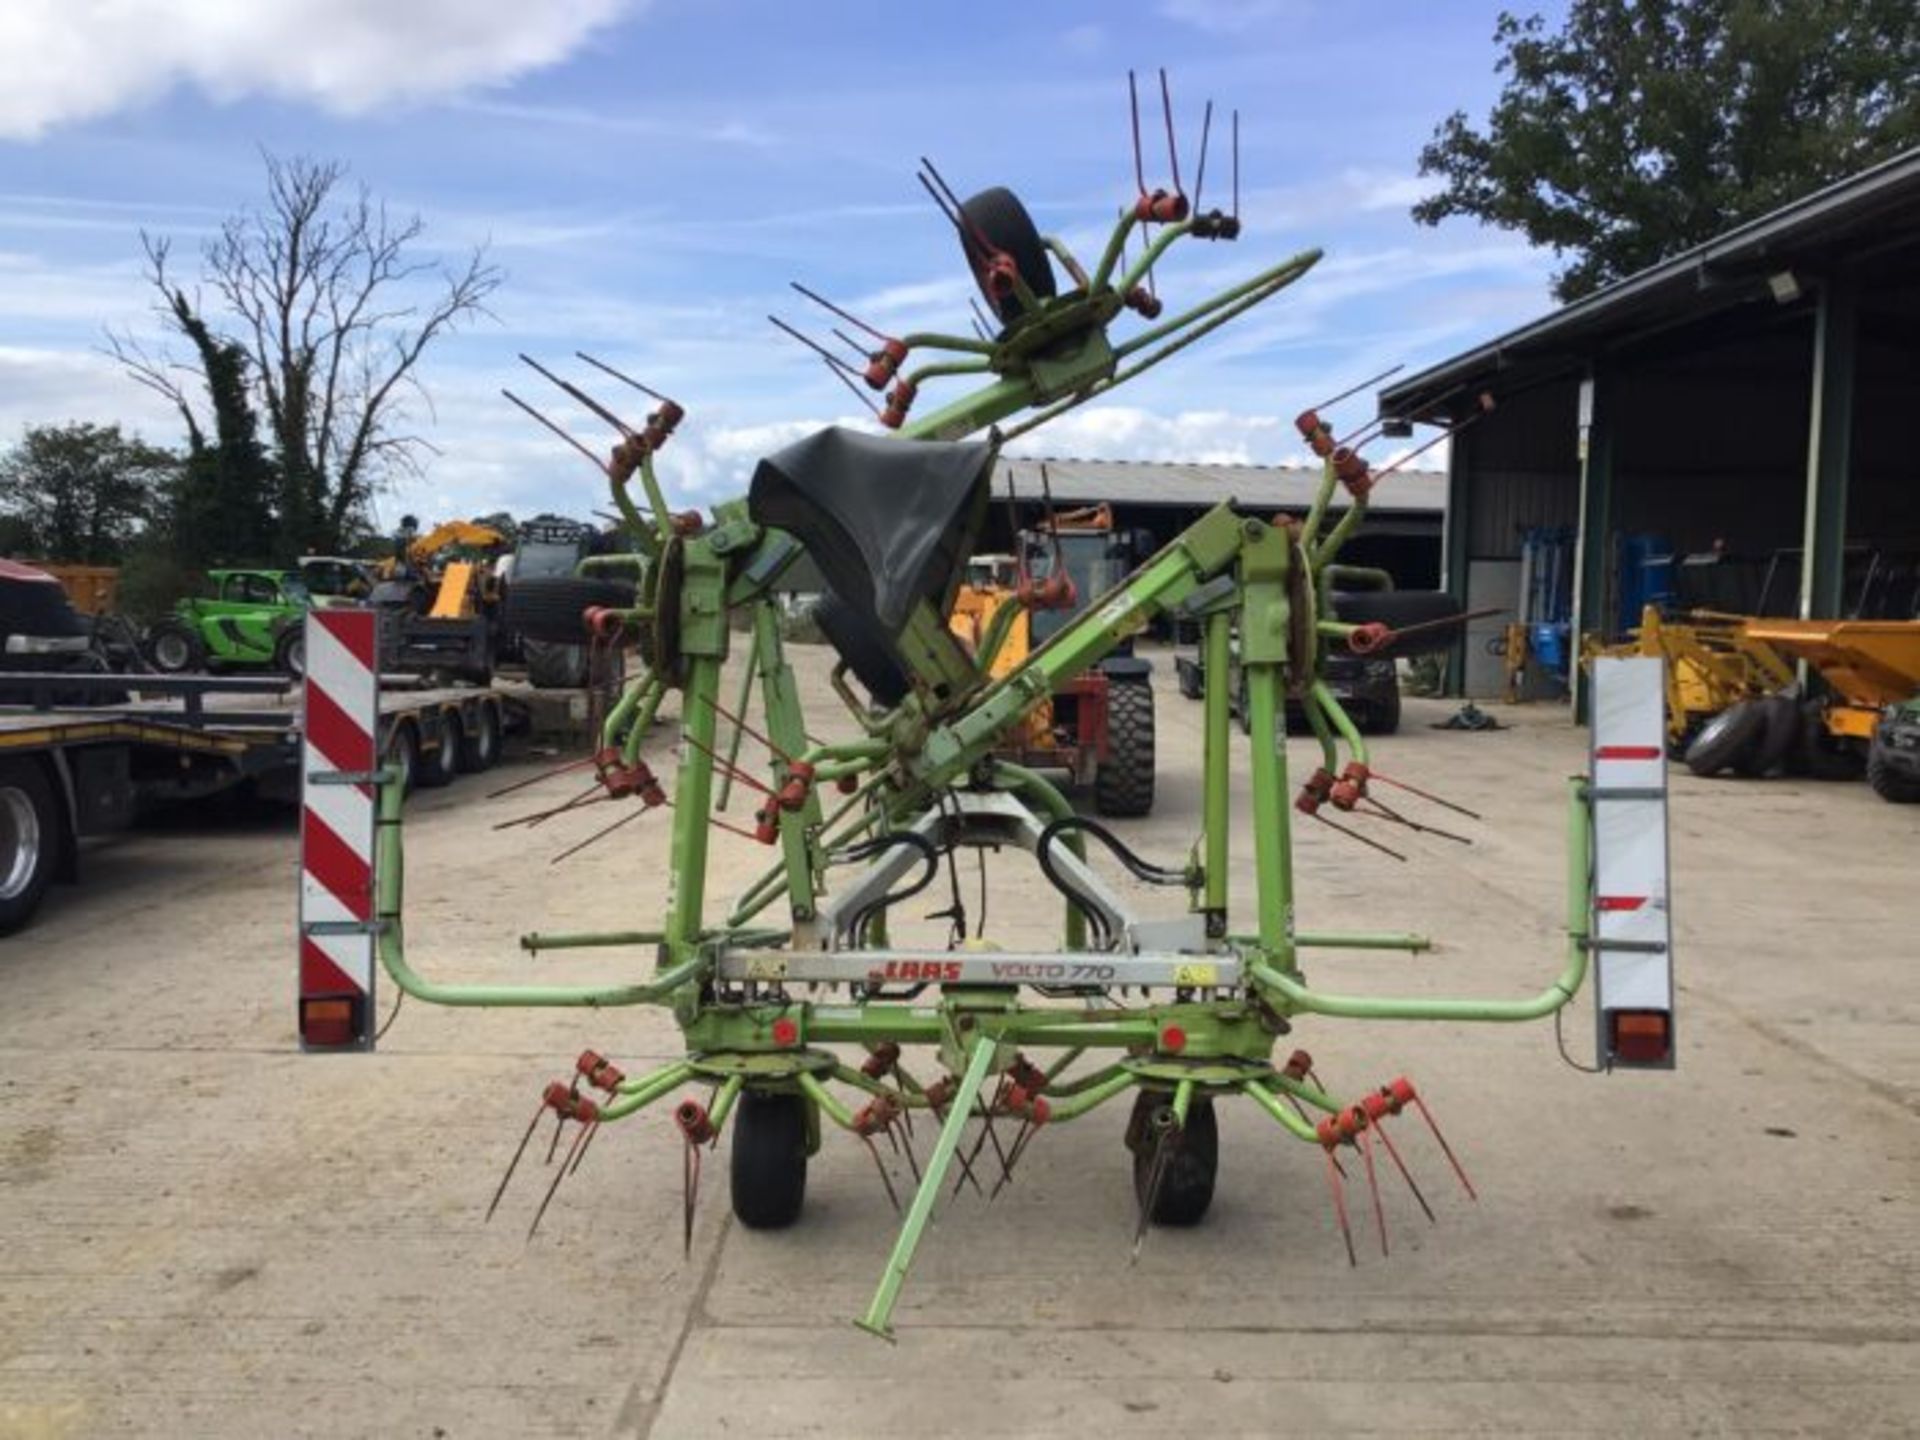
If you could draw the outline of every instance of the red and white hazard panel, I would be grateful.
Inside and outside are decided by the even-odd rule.
[[[299,1026],[302,1049],[371,1049],[373,1045],[375,917],[373,913],[378,747],[377,613],[366,608],[311,609],[306,618],[306,668],[303,709],[301,868],[299,924]]]
[[[1591,943],[1602,1063],[1613,1068],[1672,1068],[1675,1062],[1665,735],[1665,681],[1663,661],[1654,657],[1595,658],[1592,670],[1592,752],[1590,786],[1593,819]]]

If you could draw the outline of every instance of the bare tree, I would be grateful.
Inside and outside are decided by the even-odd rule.
[[[110,348],[135,378],[168,398],[182,412],[192,438],[204,432],[188,382],[208,379],[209,345],[236,344],[245,354],[245,381],[265,420],[278,472],[277,515],[284,545],[326,545],[334,542],[397,471],[417,470],[429,443],[409,428],[409,403],[431,404],[416,372],[423,354],[438,337],[481,314],[503,277],[480,246],[453,267],[416,257],[425,225],[417,215],[398,220],[338,163],[266,155],[266,202],[233,215],[203,251],[202,277],[222,313],[213,318],[167,274],[168,242],[145,237],[149,280],[159,293],[164,326],[194,344],[198,366],[185,366],[142,349],[128,337],[110,338]]]

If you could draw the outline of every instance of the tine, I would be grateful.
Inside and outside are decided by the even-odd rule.
[[[1139,1199],[1139,1207],[1129,1264],[1137,1263],[1165,1175],[1169,1161],[1172,1137],[1176,1127],[1169,1125],[1157,1137],[1146,1189]]]
[[[669,397],[647,386],[600,360],[582,351],[575,351],[577,358],[657,401],[670,404]]]
[[[917,1187],[921,1181],[921,1174],[914,1148],[912,1134],[910,1128],[903,1131],[900,1137],[903,1151],[907,1160]]]
[[[1351,1267],[1357,1267],[1357,1258],[1345,1203],[1340,1170],[1330,1148],[1325,1151],[1329,1162],[1327,1176],[1332,1195],[1335,1210]]]
[[[537,1128],[541,1117],[547,1107],[543,1102],[536,1110],[488,1206],[485,1219],[490,1221],[504,1195],[505,1191]]]
[[[583,1162],[600,1126],[600,1122],[596,1120],[587,1125],[578,1153],[573,1160],[568,1173],[577,1172]]]
[[[692,1234],[700,1183],[702,1159],[699,1147],[689,1139],[685,1142],[683,1164],[683,1256],[690,1255]]]
[[[515,782],[487,794],[484,798],[490,800],[500,798],[548,779],[553,778],[593,764],[592,756],[581,757],[554,768]]]
[[[1429,1221],[1437,1224],[1437,1218],[1411,1174],[1383,1123],[1375,1122],[1376,1133]]]
[[[1133,149],[1135,163],[1137,187],[1143,196],[1147,193],[1144,177],[1136,77],[1134,71],[1130,70],[1128,75]]]
[[[551,1165],[558,1148],[559,1143],[565,1129],[566,1122],[565,1115],[556,1115],[556,1129],[544,1164]]]
[[[857,374],[852,367],[810,337],[775,315],[769,314],[766,318],[779,329],[819,355],[829,366],[837,371],[853,375]]]
[[[1397,788],[1476,820],[1483,819],[1481,814],[1426,790],[1390,776],[1370,771],[1370,778],[1382,781]]]
[[[570,1167],[575,1163],[584,1138],[592,1127],[583,1127],[576,1135],[566,1158],[555,1171],[553,1179],[529,1227],[526,1239],[531,1240],[536,1232],[563,1179],[570,1173]]]
[[[1416,1093],[1412,1098],[1447,1158],[1470,1198],[1477,1201],[1477,1193],[1453,1150],[1446,1140],[1423,1099]]]
[[[1389,1254],[1387,1229],[1381,1195],[1379,1190],[1371,1140],[1371,1127],[1360,1130],[1358,1142],[1364,1158],[1366,1172],[1382,1250],[1383,1258]]]
[[[1173,191],[1178,195],[1181,187],[1169,84],[1164,67],[1159,70],[1159,82],[1162,93],[1163,109],[1173,183]]]
[[[629,439],[634,438],[636,432],[614,413],[602,405],[578,387],[565,380],[522,352],[518,357],[537,372]]]
[[[846,387],[876,419],[882,413],[869,394],[865,391],[837,364],[827,363],[828,371]]]
[[[1238,219],[1240,214],[1240,167],[1239,162],[1240,144],[1239,116],[1237,108],[1232,113],[1232,208],[1233,218]]]
[[[894,1211],[899,1214],[901,1208],[895,1188],[877,1147],[870,1136],[860,1136],[873,1160]]]
[[[549,865],[556,865],[612,834],[616,830],[636,819],[646,812],[644,808],[634,810],[553,857]]]
[[[961,1177],[956,1183],[954,1194],[958,1193],[961,1184],[972,1183],[977,1193],[985,1194],[972,1169],[969,1157],[956,1147],[954,1156],[961,1166]],[[944,1107],[935,1107],[934,1113],[944,1126],[945,1116]]]
[[[1196,181],[1196,186],[1191,207],[1196,214],[1200,212],[1205,177],[1211,117],[1213,106],[1212,99],[1207,99],[1203,115],[1203,126]]]
[[[790,281],[791,287],[800,294],[852,325],[879,340],[885,341],[890,338],[882,332],[805,286],[796,281]]]
[[[503,388],[501,393],[513,403],[578,451],[605,476],[607,468],[606,463],[587,446],[562,427],[512,392]]]

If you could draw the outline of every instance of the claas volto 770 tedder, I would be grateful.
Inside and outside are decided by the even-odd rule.
[[[1336,619],[1339,556],[1384,477],[1310,409],[1297,424],[1324,469],[1306,514],[1267,518],[1222,504],[1095,598],[1009,669],[993,663],[1013,617],[1050,597],[1021,596],[969,647],[950,628],[950,611],[987,508],[999,446],[1131,378],[1309,274],[1320,252],[1300,252],[1166,319],[1151,276],[1176,244],[1239,238],[1236,115],[1231,208],[1202,208],[1209,105],[1191,197],[1183,189],[1163,76],[1170,184],[1149,188],[1135,147],[1138,187],[1090,264],[1036,226],[1004,188],[959,200],[929,163],[920,177],[947,216],[991,313],[974,334],[887,334],[835,309],[850,360],[818,347],[841,378],[880,394],[882,434],[830,427],[761,461],[746,496],[695,514],[671,511],[654,466],[684,412],[662,395],[638,426],[555,375],[559,384],[618,429],[605,472],[644,576],[629,604],[589,608],[565,637],[635,644],[644,664],[606,714],[590,763],[593,799],[627,807],[615,825],[664,808],[672,856],[661,919],[619,932],[526,935],[525,948],[630,947],[652,963],[629,983],[608,986],[482,985],[427,979],[413,965],[402,924],[401,788],[376,771],[380,824],[367,943],[405,994],[450,1006],[664,1006],[684,1033],[685,1055],[641,1074],[592,1049],[547,1089],[494,1199],[497,1206],[542,1118],[555,1127],[541,1212],[599,1133],[667,1100],[692,1183],[701,1154],[730,1130],[732,1208],[745,1225],[779,1229],[801,1216],[809,1158],[829,1127],[901,1149],[918,1179],[862,1327],[882,1335],[942,1189],[1002,1187],[1038,1135],[1125,1098],[1139,1225],[1197,1223],[1214,1194],[1218,1105],[1243,1099],[1320,1156],[1350,1256],[1348,1186],[1366,1186],[1384,1248],[1379,1181],[1391,1168],[1411,1185],[1412,1140],[1394,1138],[1399,1116],[1432,1123],[1425,1096],[1403,1076],[1346,1096],[1324,1086],[1296,1032],[1311,1017],[1507,1023],[1556,1016],[1597,968],[1603,1064],[1664,1066],[1672,1060],[1658,693],[1625,661],[1600,676],[1594,773],[1570,785],[1568,949],[1550,984],[1524,999],[1392,998],[1332,993],[1309,981],[1304,959],[1326,949],[1421,950],[1416,934],[1313,932],[1297,926],[1291,825],[1309,817],[1357,833],[1361,816],[1385,824],[1428,797],[1389,783],[1321,675],[1329,653],[1375,651],[1396,641],[1389,627]],[[1200,832],[1186,857],[1153,861],[1003,752],[1036,707],[1180,606],[1199,620],[1209,669],[1226,675],[1234,636],[1251,737],[1234,734],[1227,686],[1206,688]],[[902,947],[890,939],[890,916],[965,849],[1036,867],[1061,898],[1058,949],[1001,948],[957,924],[947,946]],[[829,744],[810,740],[782,639],[775,586],[804,551],[826,582],[820,624],[839,658],[832,680],[858,738]],[[766,873],[728,904],[707,893],[716,781],[752,787],[760,805],[749,835],[773,853]],[[309,983],[301,1002],[307,1045],[371,1043],[372,988],[340,1002]],[[1289,702],[1305,710],[1320,761],[1295,791],[1279,734]],[[657,775],[642,750],[667,696],[677,697],[677,760]],[[1228,896],[1233,844],[1252,845],[1253,894]],[[919,393],[937,381],[974,383],[952,402],[914,419]],[[1117,869],[1171,898],[1150,914],[1109,878]],[[1245,766],[1252,815],[1233,814],[1230,768]],[[722,697],[722,665],[744,645],[743,688]],[[914,1117],[935,1136],[925,1157],[913,1151]],[[1467,1176],[1435,1126],[1435,1143],[1464,1186]],[[765,763],[738,758],[743,736]]]

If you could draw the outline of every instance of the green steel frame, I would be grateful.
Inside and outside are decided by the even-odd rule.
[[[1424,937],[1398,934],[1316,934],[1296,929],[1287,757],[1277,737],[1287,696],[1298,696],[1320,742],[1325,780],[1365,773],[1365,742],[1318,675],[1324,646],[1353,630],[1323,618],[1340,548],[1366,515],[1365,488],[1356,489],[1339,523],[1326,524],[1340,478],[1330,457],[1306,522],[1280,525],[1215,508],[998,680],[972,673],[959,688],[920,683],[897,707],[876,717],[856,707],[862,738],[828,745],[809,742],[770,589],[798,549],[789,536],[754,525],[739,501],[720,506],[697,534],[675,532],[646,447],[633,467],[648,496],[643,513],[614,469],[614,497],[650,564],[647,592],[625,622],[644,633],[670,610],[674,646],[628,687],[604,722],[601,775],[642,773],[641,745],[664,695],[679,690],[680,755],[672,792],[671,881],[664,918],[653,930],[524,936],[526,948],[652,947],[653,973],[625,985],[461,985],[424,979],[409,962],[402,919],[402,788],[391,775],[380,785],[376,893],[378,956],[405,993],[446,1006],[668,1006],[685,1034],[686,1057],[608,1087],[599,1122],[629,1118],[692,1081],[717,1086],[701,1137],[717,1138],[743,1089],[799,1094],[813,1119],[871,1135],[874,1106],[858,1113],[834,1097],[829,1081],[871,1096],[886,1112],[933,1110],[941,1130],[862,1326],[888,1336],[895,1302],[969,1122],[1012,1112],[1028,1123],[1063,1124],[1135,1088],[1163,1097],[1175,1131],[1197,1098],[1245,1094],[1293,1137],[1330,1149],[1369,1127],[1362,1106],[1344,1106],[1273,1058],[1274,1046],[1300,1014],[1386,1019],[1515,1022],[1552,1014],[1573,996],[1587,973],[1589,809],[1578,781],[1569,797],[1568,953],[1560,974],[1539,994],[1518,1000],[1369,997],[1328,992],[1309,984],[1300,956],[1311,948],[1424,949]],[[1229,631],[1237,631],[1250,708],[1254,933],[1232,933],[1228,878],[1234,832],[1227,686],[1208,686],[1204,702],[1203,830],[1187,868],[1190,910],[1203,918],[1206,947],[1150,1005],[1071,1008],[1035,1003],[1020,986],[942,985],[930,1001],[839,995],[823,1002],[784,983],[791,958],[819,942],[818,915],[835,853],[867,836],[909,825],[955,789],[1003,790],[1047,820],[1073,814],[1067,800],[1041,776],[993,759],[994,746],[1039,703],[1208,582],[1231,576],[1231,595],[1203,620],[1210,673],[1226,674]],[[911,346],[968,353],[970,360],[914,373],[990,373],[989,385],[902,432],[909,438],[966,434],[1041,404],[1025,428],[1134,374],[1122,362],[1164,339],[1175,349],[1290,283],[1318,257],[1310,251],[1118,346],[1105,345],[1105,328],[1152,261],[1191,227],[1168,225],[1139,264],[1113,278],[1131,218],[1122,219],[1089,284],[1064,299],[1037,304],[994,345],[948,337],[908,337]],[[735,705],[756,689],[772,759],[768,787],[789,797],[766,815],[779,859],[721,915],[706,895],[710,807],[720,755],[721,672],[738,637],[729,616],[745,619],[745,675]],[[931,1047],[947,1080],[923,1087],[899,1064],[852,1068],[826,1046]],[[1035,353],[1099,353],[1092,375],[1035,376]],[[1066,906],[1063,958],[1113,958],[1088,949],[1082,915]],[[1052,1055],[1039,1095],[1012,1084],[1030,1048]],[[747,981],[722,980],[720,958],[755,951]],[[1089,1051],[1113,1057],[1084,1075],[1064,1079],[1066,1067]],[[887,957],[884,920],[872,930],[874,962]],[[819,796],[828,784],[850,792],[829,812]],[[1236,961],[1239,984],[1218,982],[1224,959]],[[778,902],[788,911],[780,923],[755,923]]]

